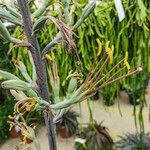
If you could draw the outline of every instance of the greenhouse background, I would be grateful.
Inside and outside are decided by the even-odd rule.
[[[5,150],[21,150],[25,149],[42,150],[125,150],[150,150],[150,86],[149,82],[150,74],[150,5],[149,0],[116,0],[112,1],[108,0],[79,0],[32,0],[0,0],[0,95],[0,149]]]

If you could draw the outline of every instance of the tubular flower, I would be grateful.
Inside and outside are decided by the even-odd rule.
[[[97,56],[99,56],[101,54],[102,50],[102,43],[101,42],[98,38],[96,39],[98,46]]]
[[[18,114],[14,113],[16,114],[12,117],[13,116],[9,116],[10,121],[7,122],[10,123],[11,126],[17,126],[20,130],[23,136],[24,136],[32,140],[34,140],[35,136],[34,131],[35,125],[34,127],[31,123],[31,126],[27,126],[27,124],[26,124],[24,119],[22,115],[20,114]]]
[[[74,73],[72,69],[69,73],[69,74],[66,79],[67,80],[70,78],[74,77],[75,78],[79,80],[79,78],[80,80],[83,75],[78,73],[76,70]]]
[[[109,63],[112,64],[113,60],[113,56],[114,48],[112,45],[112,50],[109,46],[110,41],[109,40],[106,44],[105,50],[107,54],[108,55],[110,60]]]
[[[10,120],[10,121],[7,122],[10,124],[10,128],[14,127],[13,126],[18,128],[18,129],[21,134],[20,138],[23,142],[27,144],[33,141],[37,149],[38,150],[40,150],[40,145],[38,139],[36,139],[35,132],[34,133],[35,127],[35,126],[36,125],[32,124],[29,126],[27,125],[22,115],[23,114],[19,114],[15,113],[14,114],[13,118],[12,116],[8,116]]]
[[[129,64],[128,61],[128,52],[126,52],[124,60],[124,65],[127,67],[128,71],[129,72],[130,72],[130,68],[131,69]]]
[[[34,109],[35,109],[36,103],[36,102],[37,101],[33,100],[29,102],[27,102],[26,107],[26,111],[30,111]]]
[[[35,109],[37,105],[37,101],[33,98],[26,98],[21,100],[20,100],[15,104],[14,111],[18,113],[22,113],[29,112]]]
[[[13,114],[13,116],[11,115],[8,116],[8,119],[13,122],[16,121],[20,120],[19,119],[19,113],[18,115],[15,111]],[[10,123],[9,131],[11,131],[14,126],[14,124]],[[18,126],[17,125],[17,127],[18,127]]]
[[[46,59],[50,61],[53,61],[55,58],[53,53],[52,52],[52,56],[51,56],[47,54],[45,56]]]

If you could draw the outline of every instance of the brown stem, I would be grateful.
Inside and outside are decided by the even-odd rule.
[[[92,77],[94,74],[94,77],[98,75],[99,71],[96,72],[96,71],[100,65],[103,60],[105,56],[105,54],[104,54],[101,59],[98,63],[97,65],[96,62],[97,58],[96,59],[91,67],[90,71],[89,72],[85,81],[85,83],[88,82],[89,82],[89,81]],[[96,66],[95,65],[96,63]],[[99,70],[100,70],[100,69],[99,68]]]
[[[115,79],[111,80],[107,82],[106,82],[97,88],[93,90],[88,91],[85,96],[96,92],[101,89],[115,82],[127,77],[138,73],[142,71],[141,68],[138,68],[138,69],[134,71],[124,75]]]
[[[109,72],[105,74],[102,78],[98,77],[93,84],[94,84],[93,87],[95,87],[102,81],[107,77],[109,77],[110,73],[118,66],[124,61],[122,59],[118,64],[113,67]],[[115,75],[116,75],[116,74],[115,73]]]
[[[125,66],[120,69],[109,78],[108,78],[106,82],[108,82],[112,79],[118,74],[126,68],[126,66]]]
[[[109,62],[110,59],[109,59],[109,56],[106,59],[102,66],[100,67],[100,69],[98,69],[98,71],[94,75],[88,82],[86,86],[89,88],[93,88],[93,84],[95,84],[95,82],[94,83],[92,83],[93,81],[95,79],[97,75],[98,75],[97,79],[100,79],[101,78],[101,74],[100,74],[105,68]],[[89,87],[91,85],[92,87]],[[99,74],[99,75],[98,74]]]
[[[48,102],[50,102],[49,95],[47,80],[46,73],[46,69],[44,60],[42,60],[41,55],[39,44],[34,34],[32,34],[32,24],[31,15],[28,6],[28,0],[18,0],[18,4],[22,17],[23,21],[23,25],[24,31],[28,41],[31,45],[28,49],[31,53],[34,61],[37,75],[37,84],[39,88],[39,90],[38,92],[41,98]],[[57,150],[56,144],[56,140],[54,130],[53,117],[52,113],[49,112],[51,111],[46,111],[44,114],[45,121],[47,129],[49,142],[50,150]],[[52,134],[49,133],[51,132]]]

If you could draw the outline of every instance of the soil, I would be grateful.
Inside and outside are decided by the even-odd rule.
[[[93,116],[96,121],[99,122],[103,121],[103,125],[104,125],[109,128],[110,135],[113,137],[114,141],[118,141],[119,139],[119,135],[123,135],[125,133],[130,132],[128,133],[133,133],[137,132],[137,130],[135,126],[135,121],[133,114],[133,110],[134,106],[129,103],[128,95],[123,91],[122,93],[121,91],[121,95],[119,98],[119,105],[117,101],[114,105],[109,107],[103,106],[101,100],[94,101],[90,101],[93,112]],[[58,150],[74,150],[74,141],[75,137],[73,137],[66,139],[62,139],[62,138],[58,136],[57,138]],[[40,126],[38,132],[37,137],[41,144],[41,150],[49,150],[48,145],[47,137],[46,134],[46,130],[44,126]],[[82,108],[81,113],[81,118],[78,120],[82,123],[88,123],[89,121],[89,113],[86,100],[85,101],[81,103]],[[0,147],[1,150],[13,150],[13,146],[14,147],[20,142],[19,139],[10,139],[7,141],[2,145]],[[145,127],[145,132],[150,132],[149,111],[149,107],[145,107],[143,110],[143,114]],[[146,98],[148,106],[150,105],[150,83],[149,85],[146,94]],[[79,112],[79,105],[74,105],[74,109]],[[31,147],[35,150],[36,150],[32,142]],[[137,116],[138,116],[138,112],[139,106],[136,107],[137,112]],[[121,111],[120,113],[119,108],[119,106]],[[139,126],[138,129],[139,131]]]

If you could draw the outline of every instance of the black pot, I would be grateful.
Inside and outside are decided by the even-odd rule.
[[[129,94],[128,93],[129,99],[130,104],[135,105],[139,105],[140,103],[140,96],[139,95]]]
[[[98,100],[100,99],[100,95],[99,92],[96,92],[95,95],[92,96],[91,100],[95,100],[93,101]]]
[[[114,105],[115,101],[111,101],[109,97],[105,97],[107,98],[103,99],[104,103],[106,106],[110,106]]]

